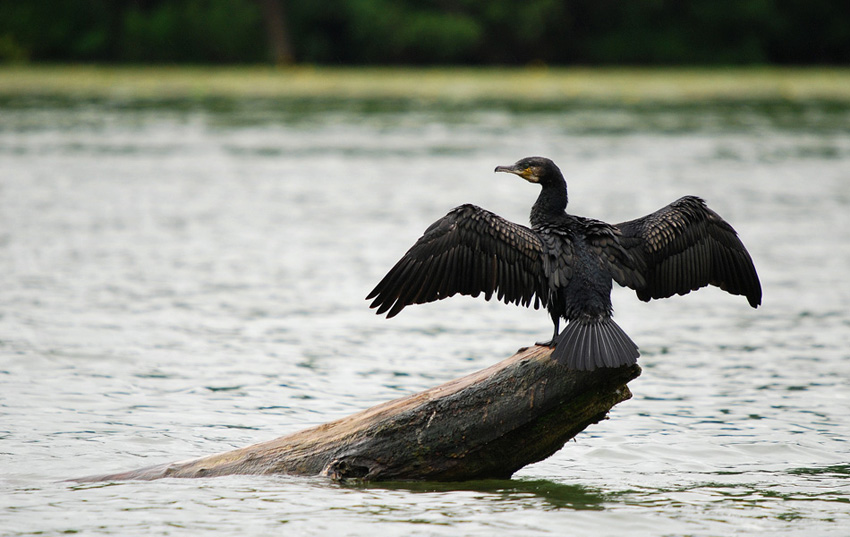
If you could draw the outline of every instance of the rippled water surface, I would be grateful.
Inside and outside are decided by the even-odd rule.
[[[431,104],[314,101],[181,103],[39,102],[4,101],[0,111],[0,534],[231,535],[850,535],[850,108],[828,104],[749,103],[688,106],[521,106],[505,103],[449,108]],[[591,427],[546,461],[524,468],[507,482],[339,485],[319,478],[247,477],[76,485],[61,479],[124,470],[229,450],[316,425],[485,367],[550,334],[546,313],[461,297],[408,309],[391,321],[373,315],[363,297],[430,223],[458,204],[470,201],[524,224],[537,188],[492,169],[533,153],[553,157],[567,175],[573,212],[615,222],[645,214],[685,194],[699,194],[736,227],[756,262],[764,288],[763,308],[714,289],[645,305],[623,288],[613,293],[617,320],[641,347],[643,375],[630,384],[635,397],[615,407],[608,420]]]

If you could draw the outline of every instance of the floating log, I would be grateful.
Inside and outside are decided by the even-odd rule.
[[[570,370],[550,359],[551,348],[535,346],[520,350],[513,356],[490,367],[419,393],[384,403],[345,418],[252,446],[187,461],[162,464],[127,472],[81,478],[72,481],[150,480],[168,477],[194,478],[242,474],[264,475],[273,474],[313,476],[320,475],[334,479],[455,481],[488,478],[507,478],[524,466],[550,456],[585,428],[604,419],[614,405],[632,397],[626,383],[640,375],[641,369],[636,365],[613,369],[603,368],[588,372]]]

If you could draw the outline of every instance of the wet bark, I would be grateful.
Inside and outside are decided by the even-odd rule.
[[[567,441],[590,425],[604,419],[614,405],[631,397],[627,383],[641,374],[637,365],[613,369],[604,368],[589,372],[569,370],[549,359],[551,348],[536,346],[521,350],[513,356],[490,367],[417,394],[384,403],[345,418],[252,446],[183,462],[168,463],[116,474],[80,478],[74,481],[150,480],[167,477],[206,477],[242,474],[322,475],[335,479],[359,478],[365,480],[432,480],[453,481],[487,478],[506,478],[525,465],[542,460],[559,450]]]

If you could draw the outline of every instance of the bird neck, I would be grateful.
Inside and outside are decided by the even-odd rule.
[[[544,185],[536,201],[531,210],[530,221],[533,227],[546,222],[557,216],[561,216],[564,214],[568,201],[566,182],[562,179],[554,184]]]

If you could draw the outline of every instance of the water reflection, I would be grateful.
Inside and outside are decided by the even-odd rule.
[[[519,479],[501,480],[491,479],[460,482],[414,482],[346,483],[342,485],[353,489],[407,491],[413,493],[438,494],[457,492],[468,492],[485,493],[480,498],[486,501],[511,502],[515,505],[524,505],[528,508],[541,508],[540,501],[527,502],[528,499],[542,500],[544,508],[584,510],[601,510],[609,499],[601,492],[579,485],[565,484],[543,479]]]
[[[601,134],[614,135],[638,132],[654,133],[737,132],[769,129],[816,134],[846,134],[850,129],[850,107],[847,103],[822,100],[805,102],[773,100],[759,101],[724,100],[687,103],[608,103],[592,101],[519,101],[488,99],[472,102],[439,102],[410,99],[351,99],[329,98],[241,99],[224,98],[119,100],[115,99],[82,100],[57,97],[0,97],[0,105],[6,117],[0,123],[0,129],[61,129],[72,124],[107,128],[120,117],[122,123],[142,125],[152,115],[184,121],[203,116],[212,129],[226,129],[284,124],[302,128],[355,121],[377,127],[395,126],[415,130],[426,124],[468,127],[472,117],[478,130],[494,128],[493,115],[504,114],[523,122],[531,120],[544,126],[589,135]],[[56,110],[64,111],[64,117],[55,115]],[[255,151],[273,151],[273,148],[260,148]],[[833,158],[833,153],[827,149],[826,157]],[[453,144],[447,144],[444,149],[451,150]],[[816,151],[811,156],[824,155]]]
[[[819,467],[805,468],[795,468],[788,470],[788,473],[795,475],[809,475],[814,476],[828,474],[826,475],[843,476],[850,477],[850,464],[845,465],[835,465]],[[850,502],[850,498],[846,498],[848,502]]]

